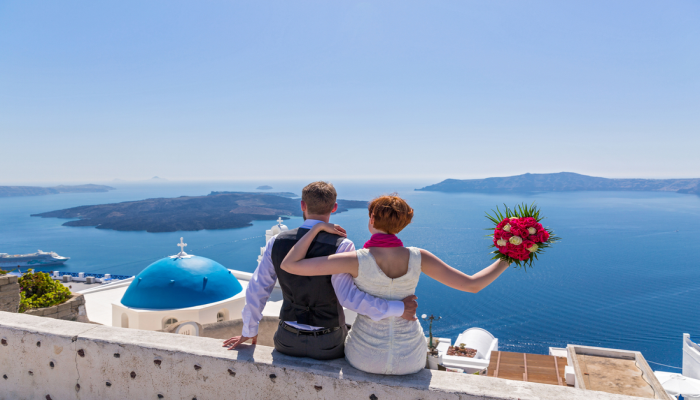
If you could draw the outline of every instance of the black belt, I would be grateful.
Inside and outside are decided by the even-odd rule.
[[[282,321],[278,324],[285,330],[298,335],[319,336],[330,333],[334,332],[340,329],[340,327],[328,328],[323,329],[319,330],[301,330],[293,327],[289,325]]]

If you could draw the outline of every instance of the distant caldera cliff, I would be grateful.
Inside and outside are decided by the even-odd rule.
[[[51,187],[21,186],[0,186],[0,197],[38,196],[66,193],[83,193],[106,192],[110,190],[115,190],[115,188],[109,186],[90,184],[86,184],[84,185],[78,185],[70,186],[62,185]]]
[[[415,190],[424,191],[455,192],[543,192],[566,191],[655,191],[700,194],[700,179],[613,179],[589,176],[567,172],[547,174],[526,174],[508,177],[498,177],[482,179],[472,179],[466,180],[448,179],[436,184]]]
[[[93,226],[99,229],[108,229],[120,231],[137,231],[160,232],[189,231],[236,228],[250,226],[253,220],[276,220],[280,215],[293,216],[302,216],[299,201],[289,197],[297,197],[292,193],[282,193],[278,195],[270,193],[222,192],[213,192],[205,196],[186,196],[174,198],[158,198],[110,204],[83,206],[31,215],[46,218],[62,218],[79,219],[66,222],[63,226]],[[367,201],[338,200],[338,213],[353,208],[367,208]]]

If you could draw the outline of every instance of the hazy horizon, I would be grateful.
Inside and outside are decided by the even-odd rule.
[[[214,184],[221,183],[250,182],[252,186],[272,185],[276,183],[284,183],[297,182],[301,184],[307,182],[318,180],[330,181],[336,183],[355,183],[359,182],[378,183],[392,183],[415,184],[419,189],[419,185],[430,185],[441,182],[447,179],[461,179],[448,177],[444,178],[433,179],[422,177],[370,177],[345,177],[334,179],[327,177],[311,177],[265,178],[257,177],[234,179],[189,179],[175,180],[162,177],[154,177],[143,179],[137,179],[129,180],[116,178],[111,180],[71,181],[42,181],[9,183],[0,181],[0,186],[47,186],[65,184],[69,185],[92,184],[106,185],[135,184],[154,184],[152,185],[167,184],[210,183]],[[623,179],[700,179],[700,177],[672,177],[666,178],[644,177],[600,177],[600,178]],[[488,176],[462,179],[481,179],[497,177],[511,177],[510,176]],[[274,187],[268,190],[275,191]],[[559,171],[562,172],[573,172],[571,171]]]
[[[697,150],[700,146],[700,1],[661,2],[628,0],[573,2],[544,1],[440,2],[414,1],[283,2],[254,3],[217,1],[203,3],[163,0],[144,3],[134,1],[0,2],[0,185],[95,183],[147,180],[156,175],[172,181],[309,180],[408,180],[435,183],[448,178],[465,179],[565,171],[608,178],[699,178]]]

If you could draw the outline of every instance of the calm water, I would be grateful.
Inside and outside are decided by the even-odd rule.
[[[411,190],[430,182],[407,183],[365,184],[337,182],[339,198],[363,200],[396,190],[416,209],[414,222],[399,235],[406,245],[426,248],[459,270],[472,274],[490,263],[489,242],[484,236],[489,225],[483,213],[497,205],[536,201],[548,218],[545,223],[564,239],[541,257],[535,268],[528,271],[510,269],[491,285],[477,294],[464,293],[445,287],[424,275],[418,287],[419,313],[435,314],[444,318],[433,326],[435,335],[454,337],[470,325],[487,329],[500,339],[501,350],[546,353],[549,346],[562,346],[571,343],[642,351],[647,360],[680,367],[682,333],[689,333],[696,341],[700,339],[700,264],[696,259],[700,244],[695,228],[700,225],[700,196],[654,193],[596,192],[526,194],[453,194],[418,192]],[[230,230],[168,233],[123,232],[61,226],[64,220],[29,217],[30,214],[76,206],[161,197],[206,194],[213,190],[253,190],[259,183],[218,183],[139,185],[113,185],[119,189],[108,193],[58,195],[37,197],[0,198],[0,252],[16,253],[42,250],[53,251],[72,258],[62,269],[74,272],[95,272],[135,275],[156,259],[177,253],[176,242],[184,235],[188,252],[211,258],[230,268],[253,272],[270,221],[254,222],[251,227]],[[366,210],[352,210],[334,217],[333,221],[348,229],[350,239],[360,245],[368,239]],[[276,190],[299,193],[303,182],[272,183]],[[291,228],[299,226],[302,221],[296,217],[286,223]],[[651,364],[656,370],[675,370]]]

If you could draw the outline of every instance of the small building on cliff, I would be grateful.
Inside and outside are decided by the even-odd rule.
[[[245,295],[241,283],[228,269],[211,259],[187,254],[184,250],[185,243],[181,240],[181,250],[178,254],[158,260],[147,267],[131,281],[120,301],[112,304],[112,326],[150,330],[162,330],[175,323],[186,320],[203,324],[229,320],[231,314],[239,315],[245,303]]]

